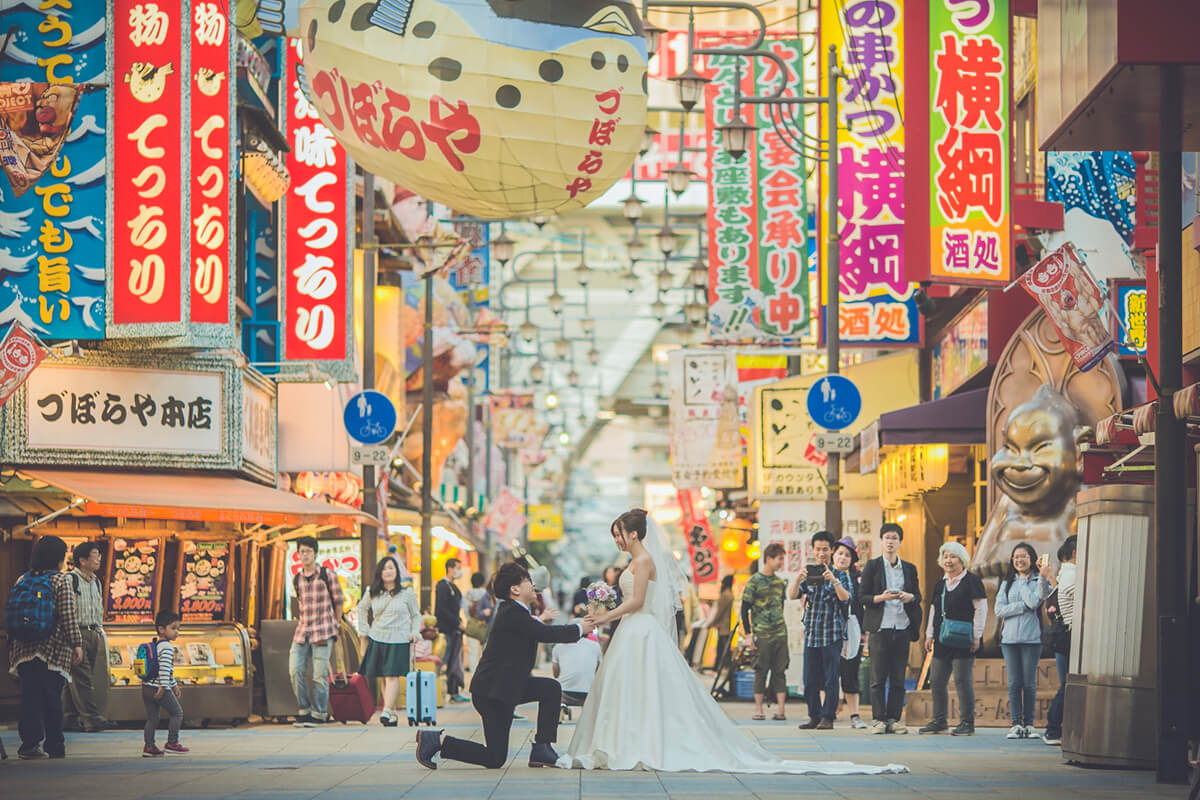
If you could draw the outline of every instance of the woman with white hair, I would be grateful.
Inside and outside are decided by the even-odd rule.
[[[987,614],[986,590],[980,578],[966,569],[970,557],[962,544],[951,540],[939,548],[939,559],[945,575],[934,586],[929,622],[926,631],[926,650],[932,650],[933,656],[929,674],[933,705],[933,716],[930,722],[919,730],[919,734],[937,734],[947,731],[948,695],[947,689],[949,677],[953,672],[959,701],[960,723],[949,733],[962,736],[974,734],[974,707],[973,670],[976,652],[980,646]]]

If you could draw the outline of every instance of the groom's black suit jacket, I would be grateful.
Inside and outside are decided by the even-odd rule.
[[[537,643],[571,643],[580,639],[580,628],[576,624],[548,626],[533,618],[528,610],[512,600],[506,600],[499,605],[487,642],[470,687],[473,695],[489,697],[514,705],[519,704],[525,696],[527,683],[535,663]]]

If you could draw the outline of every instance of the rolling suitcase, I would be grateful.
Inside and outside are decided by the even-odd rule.
[[[339,672],[334,671],[329,677],[329,708],[332,718],[344,723],[350,721],[368,722],[374,714],[375,702],[366,678],[362,674]],[[334,642],[335,660],[340,654],[340,643]]]
[[[437,674],[429,671],[414,669],[407,674],[405,698],[408,722],[410,726],[416,726],[421,724],[436,725],[437,707]]]

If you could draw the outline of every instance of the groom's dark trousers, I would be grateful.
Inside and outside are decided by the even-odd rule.
[[[561,707],[561,687],[554,679],[531,677],[539,642],[568,643],[578,641],[581,632],[578,624],[548,626],[533,618],[524,606],[507,599],[497,609],[494,623],[470,687],[474,705],[482,719],[485,744],[445,736],[440,753],[442,758],[493,768],[501,768],[507,761],[509,737],[515,705],[535,701],[539,703],[538,721],[534,744],[552,743],[556,740],[558,717]]]

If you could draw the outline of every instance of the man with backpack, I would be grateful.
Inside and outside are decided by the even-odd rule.
[[[10,593],[5,615],[5,626],[9,641],[9,661],[11,674],[19,678],[21,689],[19,716],[19,733],[22,743],[17,755],[24,760],[65,757],[65,739],[62,728],[62,694],[64,685],[71,681],[71,669],[83,658],[83,642],[77,616],[75,599],[68,576],[62,571],[68,547],[60,537],[48,535],[38,538],[33,547],[30,570],[20,577]]]
[[[66,731],[94,733],[111,729],[116,726],[104,717],[97,700],[93,682],[97,667],[107,656],[102,628],[103,616],[102,586],[98,573],[102,562],[102,551],[98,542],[86,541],[73,548],[74,568],[67,573],[76,602],[78,621],[83,641],[83,659],[71,670],[71,678],[63,697],[64,713],[63,726]]]
[[[307,536],[296,539],[301,570],[293,576],[298,621],[289,655],[289,671],[299,708],[295,726],[312,727],[328,722],[328,671],[332,648],[336,643],[339,621],[344,602],[344,596],[336,576],[327,567],[317,565],[318,542],[314,537]],[[307,675],[311,663],[311,683]]]

